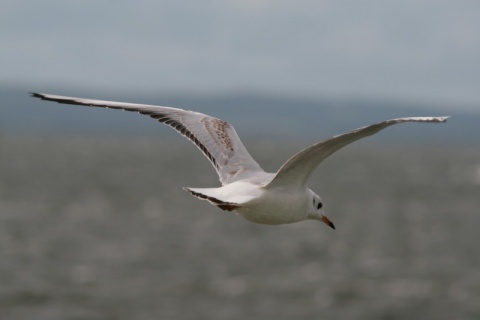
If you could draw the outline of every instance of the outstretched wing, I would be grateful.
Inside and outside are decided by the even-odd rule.
[[[450,117],[412,117],[408,118],[401,118],[389,120],[360,128],[348,133],[336,136],[330,139],[313,145],[297,153],[286,162],[282,166],[276,174],[274,178],[266,187],[270,188],[287,185],[293,185],[304,186],[312,173],[321,162],[336,151],[345,146],[355,141],[372,135],[392,125],[407,122],[435,122],[433,123],[445,122]]]
[[[257,172],[264,172],[254,159],[253,159],[244,146],[232,126],[228,122],[199,113],[175,108],[147,105],[77,98],[54,95],[35,93],[31,93],[31,96],[45,100],[54,101],[59,103],[126,110],[127,111],[132,111],[147,115],[173,128],[184,136],[197,146],[210,161],[215,168],[223,185],[248,177]]]

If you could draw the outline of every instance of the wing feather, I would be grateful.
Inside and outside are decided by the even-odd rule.
[[[79,105],[117,109],[136,112],[149,116],[171,127],[195,144],[210,161],[216,170],[223,185],[246,178],[258,172],[264,172],[255,160],[253,159],[244,146],[236,133],[232,125],[222,120],[200,113],[176,108],[118,102],[78,98],[38,93],[31,93],[31,96],[45,100],[66,104]]]
[[[341,148],[355,141],[372,135],[392,125],[408,122],[430,122],[437,123],[446,122],[449,117],[412,117],[408,118],[400,118],[388,120],[360,128],[344,134],[335,136],[327,140],[313,145],[297,153],[286,162],[282,166],[277,172],[274,178],[266,187],[270,188],[287,185],[292,186],[305,186],[309,177],[320,163],[332,154]]]

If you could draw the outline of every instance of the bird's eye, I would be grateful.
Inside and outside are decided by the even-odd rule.
[[[320,201],[317,206],[317,209],[319,209],[323,207],[323,205]]]

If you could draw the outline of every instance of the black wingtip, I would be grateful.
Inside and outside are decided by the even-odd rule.
[[[33,92],[29,92],[29,95],[32,97],[40,98],[42,99],[45,97],[41,94]]]
[[[90,104],[85,104],[77,101],[75,100],[76,98],[65,97],[61,96],[57,96],[46,94],[31,92],[29,92],[30,96],[33,97],[38,98],[42,100],[49,101],[51,101],[63,104],[80,105],[88,105]]]

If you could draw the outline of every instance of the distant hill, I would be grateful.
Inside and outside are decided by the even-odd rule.
[[[47,93],[110,100],[170,106],[193,110],[221,118],[232,123],[241,137],[245,139],[284,139],[288,140],[307,139],[314,141],[327,138],[362,126],[386,119],[406,116],[455,115],[446,125],[407,124],[389,129],[370,142],[379,144],[404,143],[469,146],[480,146],[480,112],[459,111],[453,108],[448,111],[440,111],[432,106],[409,104],[392,101],[342,100],[314,100],[253,94],[238,94],[211,96],[173,95],[142,95],[133,93],[105,94],[97,94],[72,90],[61,89],[47,91]],[[29,97],[28,92],[36,88],[0,88],[0,134],[47,135],[130,135],[145,136],[174,134],[171,129],[157,125],[149,118],[115,110],[93,109],[47,102]]]

